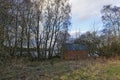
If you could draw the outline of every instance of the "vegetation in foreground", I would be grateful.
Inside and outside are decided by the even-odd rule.
[[[12,60],[6,64],[0,65],[0,80],[120,80],[120,61],[118,60],[105,60],[101,59],[93,60],[92,59],[88,60],[70,61],[67,61],[55,60],[40,62],[29,62],[25,60],[21,59],[22,60]]]

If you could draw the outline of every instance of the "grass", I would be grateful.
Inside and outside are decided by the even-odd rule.
[[[17,60],[16,59],[8,62],[6,64],[0,65],[0,80],[120,80],[120,61],[118,60],[105,60],[107,61],[99,60],[86,60],[70,61],[66,61],[56,60],[56,59],[51,61],[37,62],[39,61],[31,62],[27,61],[23,59]],[[53,64],[50,63],[52,62]]]
[[[108,62],[104,64],[98,63],[93,64],[95,65],[84,66],[86,67],[80,68],[79,69],[72,71],[74,72],[68,73],[66,73],[59,78],[62,80],[120,80],[120,62],[118,62],[115,64],[110,64],[113,62]],[[55,79],[57,80],[57,78]]]

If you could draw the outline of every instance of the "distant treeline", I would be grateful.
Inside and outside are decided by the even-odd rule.
[[[96,30],[95,30],[92,32],[89,31],[85,33],[80,35],[78,34],[79,37],[76,38],[75,43],[82,43],[86,45],[87,47],[88,45],[89,51],[92,54],[99,54],[97,55],[102,56],[107,58],[111,57],[120,56],[120,7],[109,5],[105,5],[107,6],[103,6],[103,9],[101,11],[102,16],[103,28],[101,31],[96,31],[98,30],[94,27],[96,26],[94,24],[93,26]]]

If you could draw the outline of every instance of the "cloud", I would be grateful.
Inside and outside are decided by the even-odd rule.
[[[69,31],[69,33],[72,37],[75,36],[79,34],[85,33],[86,31],[87,30],[82,30],[82,31],[79,29],[76,29]]]
[[[120,6],[120,0],[70,0],[70,2],[72,5],[72,17],[73,17],[81,21],[81,20],[85,20],[88,19],[93,16],[99,16],[100,15],[100,11],[104,5],[106,5],[110,4]]]
[[[104,5],[108,5],[110,4],[114,6],[117,5],[115,6],[120,6],[120,0],[70,0],[70,2],[72,6],[72,21],[71,19],[72,23],[72,26],[69,32],[72,36],[75,36],[76,33],[80,31],[82,33],[87,32],[85,31],[90,31],[94,28],[91,27],[91,24],[95,22],[95,28],[99,30],[100,28],[101,30],[102,25],[101,18],[101,14],[100,12]]]

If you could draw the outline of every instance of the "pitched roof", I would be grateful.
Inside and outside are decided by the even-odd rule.
[[[78,50],[88,50],[88,49],[85,45],[81,44],[65,44],[66,49],[71,51]]]

